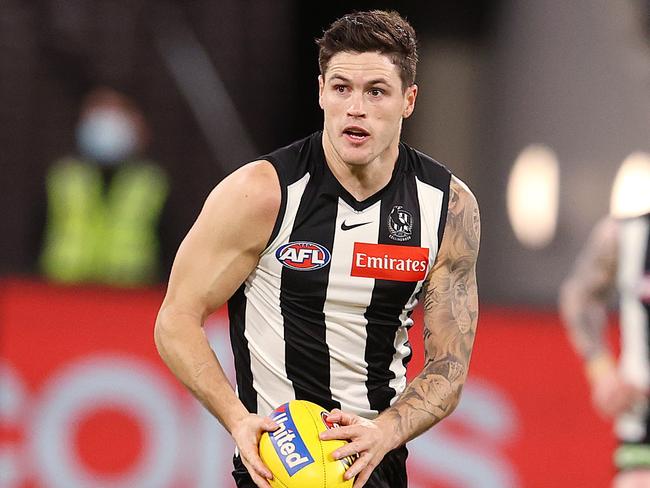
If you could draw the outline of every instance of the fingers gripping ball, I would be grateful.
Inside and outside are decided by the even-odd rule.
[[[331,453],[348,442],[344,440],[320,441],[319,433],[338,425],[325,422],[325,417],[329,412],[318,405],[304,400],[293,400],[278,407],[269,415],[280,427],[274,432],[265,432],[260,439],[259,450],[261,458],[273,473],[274,479],[269,481],[272,488],[351,488],[354,480],[344,480],[343,475],[354,460],[349,458],[335,460]]]

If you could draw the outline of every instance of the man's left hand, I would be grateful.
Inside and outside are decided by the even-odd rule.
[[[362,488],[376,467],[390,449],[388,445],[388,435],[377,423],[353,414],[343,412],[337,409],[333,409],[326,421],[338,424],[338,428],[330,429],[320,434],[322,440],[342,439],[350,441],[346,445],[336,450],[332,454],[335,459],[340,459],[350,456],[357,457],[355,462],[348,468],[344,476],[346,480],[356,477],[353,488]]]

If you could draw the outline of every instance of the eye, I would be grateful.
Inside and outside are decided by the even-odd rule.
[[[378,97],[384,94],[384,90],[377,88],[373,88],[369,90],[370,95],[373,97]]]
[[[334,88],[335,91],[339,93],[345,93],[346,89],[346,86],[344,85],[335,85]]]

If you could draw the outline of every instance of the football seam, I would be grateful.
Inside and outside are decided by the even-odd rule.
[[[318,425],[315,418],[311,413],[310,409],[306,408],[308,407],[304,405],[303,406],[309,413],[309,417],[311,418],[319,438],[318,446],[320,451],[321,464],[323,472],[323,488],[327,488],[327,477],[326,462],[323,450],[322,443],[319,436],[320,432],[319,433]]]

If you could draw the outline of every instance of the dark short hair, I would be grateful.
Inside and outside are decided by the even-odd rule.
[[[415,82],[416,68],[418,59],[417,50],[417,41],[415,31],[408,21],[395,11],[371,10],[373,11],[357,11],[346,15],[333,22],[320,39],[316,40],[319,50],[319,61],[320,73],[324,75],[333,56],[341,52],[351,52],[355,53],[376,52],[387,55],[398,68],[404,89]]]

